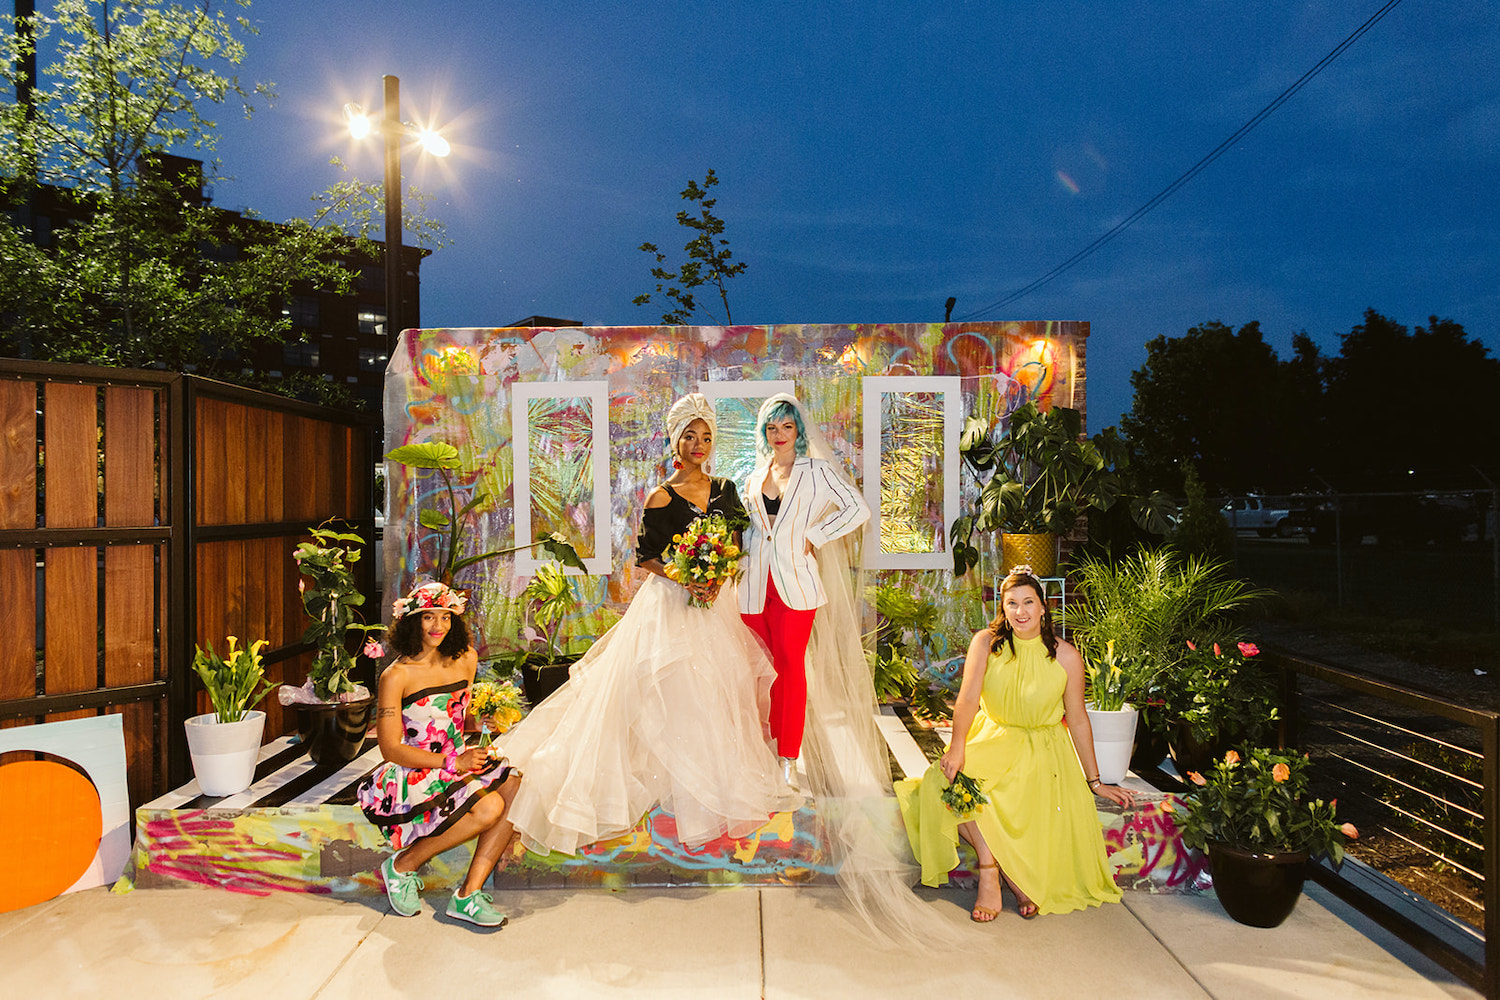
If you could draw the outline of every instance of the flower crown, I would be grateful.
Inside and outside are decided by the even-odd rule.
[[[1019,564],[1011,567],[1007,576],[1012,577],[1025,576],[1035,578],[1035,572],[1029,564]]]
[[[418,613],[428,610],[439,610],[448,611],[456,615],[464,614],[468,599],[463,594],[440,582],[432,581],[417,587],[406,597],[397,599],[392,606],[392,623],[411,613]]]

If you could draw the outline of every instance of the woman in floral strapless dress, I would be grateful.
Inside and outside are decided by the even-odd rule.
[[[462,730],[478,660],[461,617],[467,599],[440,583],[428,583],[395,603],[390,644],[401,656],[380,674],[376,729],[385,762],[359,784],[356,796],[366,816],[385,831],[396,852],[380,868],[392,910],[403,916],[414,916],[421,909],[419,867],[440,853],[475,839],[474,857],[464,881],[447,906],[447,916],[484,926],[498,926],[507,920],[482,888],[515,834],[507,815],[520,781],[519,773],[483,748],[465,748]]]

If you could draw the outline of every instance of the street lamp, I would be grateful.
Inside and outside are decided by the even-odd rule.
[[[403,137],[415,139],[424,150],[438,157],[446,157],[451,150],[448,143],[440,134],[402,122],[400,117],[399,78],[388,74],[383,78],[384,102],[382,115],[378,122],[372,121],[357,103],[346,104],[343,112],[351,134],[356,140],[365,138],[373,131],[380,131],[384,141],[384,155],[386,320],[389,349],[394,355],[397,337],[403,328],[400,313],[402,227],[400,143]]]

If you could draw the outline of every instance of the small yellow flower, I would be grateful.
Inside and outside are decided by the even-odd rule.
[[[1288,766],[1284,763],[1280,762],[1273,766],[1272,773],[1273,780],[1277,783],[1281,783],[1287,781],[1290,776],[1290,771]]]

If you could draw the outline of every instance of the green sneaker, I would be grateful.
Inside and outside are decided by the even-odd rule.
[[[421,904],[419,893],[425,886],[422,879],[415,873],[402,873],[394,868],[395,855],[391,855],[382,864],[380,870],[391,908],[397,914],[407,917],[414,916],[420,912]]]
[[[479,926],[488,927],[503,926],[509,918],[494,907],[492,896],[485,891],[477,891],[466,898],[455,892],[446,908],[446,914],[451,917],[473,923]]]

